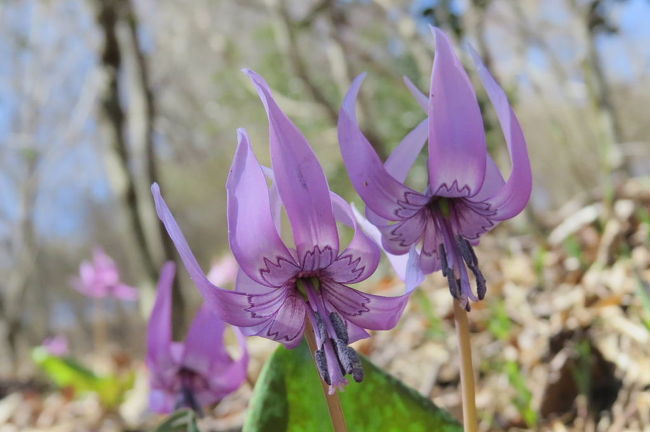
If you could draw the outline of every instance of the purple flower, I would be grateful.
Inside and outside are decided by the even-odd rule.
[[[237,328],[233,328],[238,340],[242,354],[238,360],[233,360],[227,351],[223,341],[226,324],[215,315],[204,305],[197,314],[191,326],[184,342],[172,342],[172,286],[175,273],[175,265],[170,261],[163,267],[158,285],[156,301],[148,325],[148,346],[147,363],[151,376],[150,410],[164,414],[183,407],[192,409],[200,414],[201,407],[218,402],[226,396],[239,388],[246,378],[249,357],[244,337]]]
[[[229,323],[240,326],[246,335],[257,335],[280,342],[292,349],[300,343],[308,318],[314,331],[318,348],[314,354],[321,377],[330,385],[330,392],[348,383],[344,376],[350,373],[357,382],[363,379],[363,373],[358,356],[348,344],[369,336],[366,330],[388,330],[396,325],[408,299],[408,293],[399,297],[389,298],[365,293],[347,286],[366,279],[376,270],[380,256],[379,247],[357,225],[350,207],[342,198],[330,191],[323,170],[304,136],[279,108],[263,78],[254,72],[246,69],[258,92],[266,109],[270,125],[270,148],[273,170],[261,167],[252,151],[248,137],[243,129],[238,131],[238,145],[227,183],[229,236],[231,249],[240,266],[235,292],[216,287],[206,279],[162,197],[157,185],[152,186],[158,214],[176,245],[192,278],[208,302]],[[280,237],[280,211],[284,207],[292,229],[295,248],[288,247]],[[340,248],[337,222],[354,229],[353,238],[346,248]],[[273,183],[269,190],[266,176]]]
[[[381,161],[358,126],[355,115],[355,103],[364,75],[357,77],[345,98],[339,117],[339,138],[342,154],[353,185],[366,203],[366,216],[381,234],[381,243],[388,253],[398,255],[410,254],[407,269],[411,279],[422,280],[422,275],[441,270],[448,279],[451,294],[469,310],[469,299],[476,301],[484,297],[486,290],[485,280],[479,269],[477,259],[472,247],[478,244],[480,236],[504,220],[513,217],[523,210],[530,196],[532,180],[524,135],[505,94],[484,66],[476,53],[471,51],[483,85],[494,107],[507,144],[512,164],[511,176],[505,181],[487,150],[485,134],[480,109],[470,81],[445,34],[440,29],[432,28],[437,43],[429,97],[420,93],[410,81],[405,82],[429,116],[404,138],[385,163]],[[429,180],[425,192],[419,192],[405,185],[404,181],[428,137],[428,165]],[[470,287],[469,271],[474,274],[477,290],[476,296]]]
[[[87,296],[97,298],[103,298],[108,296],[112,296],[118,299],[130,301],[136,300],[138,297],[137,289],[121,282],[119,270],[115,262],[100,248],[96,248],[93,252],[93,257],[92,262],[85,261],[81,263],[79,271],[80,275],[73,280],[73,285],[78,291]]]
[[[42,345],[47,351],[51,355],[60,357],[65,356],[69,354],[69,345],[67,337],[63,335],[56,335],[47,338],[43,341]]]

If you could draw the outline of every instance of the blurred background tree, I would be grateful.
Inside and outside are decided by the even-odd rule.
[[[340,157],[335,133],[339,102],[352,79],[361,72],[369,72],[361,99],[360,114],[368,137],[384,157],[424,115],[400,80],[405,74],[426,92],[434,53],[427,24],[438,25],[454,36],[458,44],[473,43],[509,94],[526,133],[535,177],[535,189],[527,215],[503,229],[537,233],[540,243],[558,222],[587,203],[613,195],[628,178],[650,174],[650,123],[647,118],[650,101],[649,3],[641,0],[284,0],[196,1],[166,0],[4,0],[0,2],[0,316],[0,376],[31,376],[33,366],[25,361],[27,349],[54,332],[69,333],[80,353],[91,349],[89,323],[95,319],[84,299],[70,288],[70,279],[94,245],[103,245],[123,269],[124,279],[142,290],[141,314],[148,312],[159,267],[175,255],[155,216],[148,188],[152,181],[161,182],[166,196],[204,268],[227,250],[224,185],[234,150],[236,127],[248,128],[262,163],[268,163],[266,119],[255,93],[239,69],[247,66],[265,75],[283,107],[307,135],[329,176],[332,189],[349,199],[355,199]],[[142,354],[143,321],[127,311],[110,328],[123,349]],[[174,310],[178,330],[184,327],[184,310],[197,307],[199,296],[181,271]],[[508,157],[489,105],[479,93],[488,120],[489,141],[499,163],[507,167]],[[426,173],[422,164],[413,184],[424,185]]]

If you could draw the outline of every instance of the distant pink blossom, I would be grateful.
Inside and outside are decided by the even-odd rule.
[[[68,339],[63,335],[56,335],[47,338],[43,341],[42,345],[48,352],[50,354],[54,356],[66,356],[69,352],[69,346]]]
[[[226,254],[213,264],[207,275],[207,279],[215,285],[221,286],[235,281],[239,269],[239,265],[233,255],[229,254]]]
[[[199,310],[192,323],[184,341],[172,341],[172,287],[175,274],[175,265],[169,261],[162,269],[157,291],[156,301],[148,324],[147,341],[148,347],[147,362],[150,372],[150,410],[160,413],[168,413],[181,408],[189,408],[200,414],[203,406],[214,404],[239,388],[246,379],[249,357],[245,337],[238,328],[232,328],[238,341],[241,354],[237,360],[233,359],[227,350],[224,341],[226,324],[205,305]]]
[[[138,294],[137,289],[121,282],[119,270],[114,260],[110,257],[100,248],[96,248],[93,253],[93,257],[92,262],[84,261],[80,264],[79,276],[73,280],[73,285],[75,289],[86,296],[95,298],[114,297],[121,300],[132,301],[138,299]]]

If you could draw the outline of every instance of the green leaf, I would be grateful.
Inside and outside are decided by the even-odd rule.
[[[154,432],[200,432],[196,422],[196,417],[194,412],[190,410],[181,410],[174,413],[169,417],[160,425],[156,428]]]
[[[51,355],[44,347],[36,347],[32,352],[32,357],[34,361],[58,387],[69,387],[73,389],[76,395],[91,392],[97,393],[102,403],[109,408],[117,407],[122,401],[126,391],[133,387],[135,376],[133,372],[123,376],[111,375],[99,376],[72,358]]]
[[[319,377],[308,347],[304,343],[292,351],[280,346],[266,364],[259,378],[249,408],[249,412],[243,432],[330,432],[332,428]],[[340,395],[348,430],[358,432],[368,431],[397,432],[459,432],[463,429],[452,416],[434,405],[431,401],[384,372],[363,357],[365,376],[363,383],[351,382]]]
[[[515,397],[513,401],[519,412],[528,426],[532,427],[536,426],[538,420],[538,416],[532,405],[533,399],[532,394],[527,385],[526,380],[517,362],[513,361],[507,361],[504,366],[509,381],[515,392]]]

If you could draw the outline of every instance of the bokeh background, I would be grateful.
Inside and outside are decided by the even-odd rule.
[[[405,74],[426,92],[434,53],[428,24],[435,24],[452,35],[459,49],[471,42],[508,93],[525,131],[534,172],[534,189],[529,209],[485,238],[478,250],[489,285],[488,300],[476,305],[471,313],[482,430],[650,431],[650,274],[648,245],[650,237],[650,2],[639,0],[259,0],[1,0],[0,17],[0,430],[128,430],[146,429],[160,419],[146,412],[145,327],[161,263],[176,256],[155,215],[148,185],[157,180],[205,270],[227,253],[225,182],[236,142],[236,127],[247,127],[261,162],[268,163],[267,124],[263,108],[241,68],[252,67],[267,78],[285,112],[301,127],[321,160],[333,190],[359,205],[340,158],[335,127],[338,107],[352,77],[368,71],[359,108],[365,130],[380,154],[385,156],[424,115],[400,80]],[[431,277],[414,296],[398,328],[359,343],[356,348],[444,408],[459,416],[458,372],[449,294],[442,278]],[[136,383],[121,406],[108,409],[93,394],[80,396],[54,386],[32,361],[31,350],[49,336],[66,336],[73,356],[101,373],[136,372]],[[71,280],[97,245],[115,258],[126,282],[139,288],[139,302],[92,301],[71,288]],[[204,421],[215,430],[239,430],[257,373],[275,345],[253,337],[250,383],[216,407]],[[174,302],[175,330],[181,337],[201,298],[182,270]],[[483,103],[491,151],[507,172],[508,155],[489,103]],[[401,286],[386,265],[363,288],[381,294],[400,293]],[[425,182],[424,158],[411,180]]]

